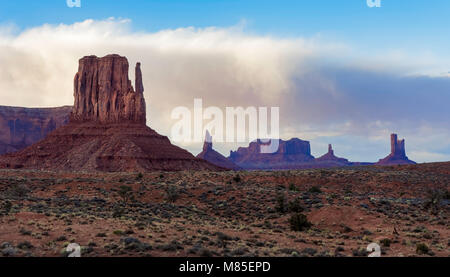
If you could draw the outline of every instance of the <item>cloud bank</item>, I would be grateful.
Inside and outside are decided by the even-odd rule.
[[[114,53],[127,56],[131,66],[139,60],[142,64],[149,126],[166,135],[170,135],[170,127],[176,122],[169,117],[176,106],[193,107],[194,98],[202,98],[204,106],[216,106],[223,109],[227,106],[280,106],[280,130],[282,138],[298,137],[312,140],[313,153],[317,156],[325,152],[327,143],[335,144],[336,153],[356,161],[376,161],[389,152],[389,134],[393,131],[406,138],[407,153],[411,159],[421,162],[450,160],[450,132],[449,128],[450,78],[439,73],[446,62],[431,56],[424,57],[392,52],[375,56],[340,42],[333,42],[319,36],[307,38],[281,38],[248,34],[241,26],[226,28],[182,28],[151,33],[133,31],[129,20],[110,19],[100,21],[88,20],[70,25],[45,25],[18,32],[7,26],[0,29],[0,105],[37,107],[73,105],[73,80],[79,58],[93,54],[99,56]],[[202,149],[200,144],[181,145],[196,154]],[[224,154],[238,146],[223,144],[216,147]]]

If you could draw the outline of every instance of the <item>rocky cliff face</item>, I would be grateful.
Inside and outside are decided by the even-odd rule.
[[[398,138],[397,134],[392,134],[391,137],[391,153],[385,158],[380,160],[377,164],[380,165],[387,165],[408,164],[417,164],[409,159],[406,155],[405,146],[405,140],[398,140]]]
[[[72,109],[70,106],[54,108],[32,108],[12,107],[0,106],[0,155],[21,150],[46,137],[52,131],[68,123],[70,113]]]
[[[207,131],[206,133],[205,140],[203,148],[203,151],[196,157],[205,160],[213,164],[222,168],[234,170],[239,170],[240,168],[229,159],[225,157],[221,154],[213,149],[212,137],[211,136],[209,132]]]
[[[146,123],[146,117],[145,102],[143,94],[144,91],[140,63],[136,64],[135,72],[136,70],[135,91],[128,76],[129,65],[127,59],[118,55],[109,55],[102,58],[94,56],[90,56],[80,59],[78,72],[76,74],[74,80],[74,96],[75,100],[71,120],[75,122],[81,122],[94,121],[102,123],[119,123],[123,122]]]
[[[265,153],[261,153],[261,146],[265,144],[260,140],[250,143],[249,147],[241,147],[235,152],[230,152],[230,160],[240,167],[247,169],[261,169],[265,170],[274,169],[283,169],[298,168],[302,165],[313,162],[314,158],[311,154],[310,142],[295,138],[288,141],[279,140],[279,147],[277,152],[269,154]]]
[[[43,140],[19,152],[0,157],[0,168],[20,168],[44,170],[79,171],[135,172],[144,171],[217,170],[222,169],[203,160],[196,158],[189,152],[171,144],[168,138],[159,134],[145,125],[146,121],[145,101],[143,93],[142,75],[139,62],[136,67],[136,92],[128,78],[128,62],[126,58],[115,55],[110,55],[103,58],[98,58],[94,56],[85,57],[80,60],[79,69],[75,76],[74,89],[75,102],[68,124],[51,133]]]

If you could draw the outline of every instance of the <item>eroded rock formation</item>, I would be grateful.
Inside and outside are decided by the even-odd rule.
[[[135,74],[136,78],[135,83],[136,90],[135,91],[128,76],[129,65],[127,59],[118,55],[109,55],[102,58],[94,56],[90,56],[80,59],[78,72],[76,74],[74,80],[74,95],[75,101],[73,110],[70,121],[77,122],[96,121],[102,123],[122,123],[126,122],[141,123],[146,124],[146,112],[140,63],[136,64]]]
[[[79,68],[74,80],[74,94],[75,102],[71,115],[69,123],[51,133],[43,140],[21,151],[0,157],[0,168],[21,168],[47,170],[78,171],[102,171],[115,172],[122,171],[133,172],[150,170],[167,171],[196,170],[222,170],[220,168],[194,156],[187,151],[171,144],[168,138],[159,134],[145,125],[146,119],[145,102],[143,92],[142,75],[139,62],[136,67],[136,90],[134,90],[128,77],[128,62],[126,58],[116,55],[109,55],[100,59],[94,56],[85,57],[80,60]]]
[[[240,168],[230,160],[218,152],[213,149],[212,137],[211,136],[209,132],[207,130],[206,134],[205,139],[203,150],[198,156],[197,154],[197,158],[203,159],[217,166],[228,169],[235,170],[239,170]]]
[[[340,158],[336,156],[335,157],[334,151],[331,144],[329,144],[328,151],[326,154],[316,159],[316,161],[321,162],[333,162],[340,163],[343,165],[348,164],[349,162],[348,160],[344,158]]]
[[[391,134],[391,153],[385,158],[380,160],[377,164],[380,165],[388,165],[409,164],[417,164],[409,159],[406,155],[405,146],[405,140],[399,140],[397,134]]]

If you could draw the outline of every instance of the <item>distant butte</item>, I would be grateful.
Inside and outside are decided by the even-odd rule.
[[[118,55],[109,55],[102,58],[91,56],[80,59],[78,71],[74,79],[74,95],[75,101],[68,124],[52,132],[43,140],[21,151],[0,157],[0,168],[19,168],[45,170],[70,171],[95,171],[118,172],[158,171],[207,170],[222,170],[220,168],[194,156],[187,151],[171,144],[168,138],[157,133],[146,125],[146,113],[142,75],[139,62],[136,66],[136,72],[135,91],[128,77],[128,62],[126,58]]]
[[[288,141],[279,140],[279,147],[277,152],[269,154],[267,153],[261,153],[261,146],[264,145],[263,141],[259,139],[253,142],[252,141],[248,147],[241,147],[236,151],[231,151],[229,159],[241,168],[252,170],[267,170],[290,169],[309,168],[314,160],[314,158],[311,154],[311,149],[309,141],[304,141],[297,138],[294,138]]]
[[[398,138],[397,134],[391,134],[391,153],[385,158],[380,160],[377,164],[378,165],[392,165],[413,164],[417,164],[413,161],[409,160],[410,159],[406,156],[405,145],[405,140],[398,140]]]
[[[330,162],[328,161],[340,163],[343,165],[349,164],[349,162],[348,160],[344,158],[340,158],[335,156],[334,151],[331,144],[329,144],[328,148],[328,152],[324,155],[318,158],[316,158],[316,161],[321,162]]]
[[[240,170],[241,168],[232,162],[232,161],[213,149],[212,137],[208,131],[206,131],[205,140],[203,148],[203,150],[198,156],[197,154],[197,158],[203,159],[217,166],[228,169],[233,170]]]

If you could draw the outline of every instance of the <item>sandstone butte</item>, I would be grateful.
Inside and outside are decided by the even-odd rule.
[[[88,56],[80,59],[78,71],[74,79],[74,103],[68,124],[53,131],[44,139],[18,152],[5,155],[0,157],[0,168],[29,169],[66,171],[84,171],[127,172],[152,171],[213,170],[219,170],[223,169],[195,157],[187,151],[171,144],[168,138],[157,133],[146,125],[146,110],[141,68],[139,62],[136,66],[135,90],[128,76],[129,65],[127,59],[118,55],[109,55],[104,57]]]
[[[203,148],[203,151],[197,155],[197,158],[203,159],[213,164],[223,168],[234,170],[240,170],[241,168],[232,162],[232,161],[213,149],[212,137],[211,136],[208,130],[206,133],[205,140]]]
[[[331,165],[334,164],[337,166],[341,166],[350,165],[352,164],[346,159],[335,156],[333,148],[331,144],[329,144],[328,148],[328,152],[324,155],[320,157],[315,159],[315,162],[323,163],[327,163]]]
[[[406,156],[405,145],[405,140],[398,140],[398,138],[397,134],[392,134],[391,137],[391,153],[385,158],[380,160],[377,164],[378,165],[394,165],[413,164],[417,164],[413,161],[409,160],[410,159]]]

